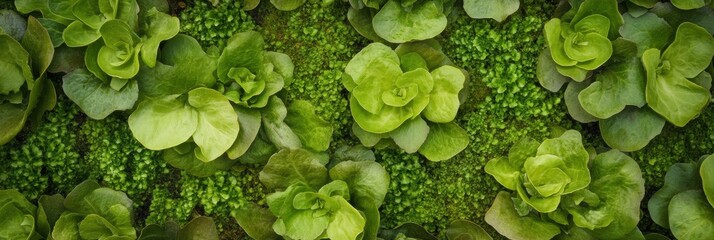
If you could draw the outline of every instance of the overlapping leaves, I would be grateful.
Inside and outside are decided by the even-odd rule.
[[[487,163],[485,170],[502,185],[515,193],[500,192],[485,217],[486,221],[501,234],[511,239],[550,239],[556,236],[576,238],[574,234],[583,237],[602,239],[617,239],[639,233],[637,226],[639,219],[639,205],[644,195],[644,180],[636,161],[615,149],[600,154],[590,153],[586,150],[581,141],[581,136],[577,131],[569,130],[558,137],[544,140],[540,143],[526,137],[511,148],[508,156],[494,159]],[[561,229],[571,229],[562,232]]]
[[[464,71],[454,66],[443,54],[435,41],[401,44],[396,51],[385,45],[378,43],[371,44],[358,53],[347,65],[343,77],[343,84],[350,93],[350,108],[354,119],[353,132],[365,146],[385,145],[394,144],[410,153],[418,151],[429,159],[435,161],[441,161],[451,158],[465,148],[468,143],[468,137],[463,129],[452,122],[456,116],[460,105],[459,92],[463,89],[466,78]]]
[[[677,3],[661,3],[649,1],[629,1],[636,5],[619,4],[619,9],[626,9],[625,14],[619,15],[617,1],[598,1],[586,0],[581,2],[575,1],[571,9],[560,18],[553,19],[545,26],[545,34],[550,48],[542,53],[539,59],[537,75],[542,86],[551,91],[557,91],[567,83],[564,99],[571,117],[580,122],[599,122],[602,137],[609,146],[624,151],[636,151],[646,146],[655,136],[659,135],[666,121],[680,127],[684,126],[698,115],[710,101],[711,75],[709,70],[714,49],[709,20],[714,12],[708,7],[684,11],[676,8]],[[594,33],[600,33],[604,38],[594,42]]]

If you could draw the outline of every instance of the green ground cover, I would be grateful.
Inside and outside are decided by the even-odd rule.
[[[502,187],[482,169],[489,159],[507,154],[511,145],[526,135],[539,139],[547,137],[554,127],[573,128],[583,131],[585,142],[593,144],[595,148],[605,147],[596,124],[579,124],[568,116],[561,94],[548,92],[538,84],[535,75],[536,63],[543,46],[542,27],[555,9],[555,0],[523,0],[521,9],[504,22],[468,18],[461,9],[458,17],[437,39],[443,44],[446,55],[470,73],[467,103],[463,103],[456,120],[469,134],[471,141],[465,151],[446,162],[431,162],[416,154],[407,154],[400,150],[376,150],[377,161],[389,172],[392,181],[382,208],[382,228],[392,228],[406,222],[420,223],[429,231],[438,232],[453,220],[466,219],[478,223],[494,236],[499,235],[483,221],[483,216]],[[255,201],[262,205],[266,191],[257,178],[261,167],[248,165],[204,178],[197,178],[167,165],[156,152],[144,148],[133,138],[126,121],[128,114],[118,113],[100,121],[89,119],[59,90],[58,106],[44,115],[44,123],[37,128],[24,130],[14,141],[0,147],[0,189],[16,188],[33,201],[42,194],[67,193],[76,185],[87,179],[94,179],[106,186],[126,193],[134,202],[136,219],[146,219],[137,226],[173,219],[183,223],[198,215],[210,216],[216,220],[222,239],[248,238],[231,215],[231,210]],[[248,30],[257,30],[265,36],[268,49],[290,55],[295,65],[294,83],[287,87],[287,101],[306,100],[316,106],[317,114],[332,124],[334,131],[331,151],[340,145],[358,143],[350,130],[352,120],[348,106],[347,93],[340,80],[344,67],[351,58],[370,41],[360,36],[345,19],[349,4],[341,2],[325,7],[316,2],[310,2],[293,11],[283,12],[266,3],[249,12],[242,11],[239,3],[229,0],[221,0],[215,7],[206,0],[171,3],[182,22],[181,32],[195,37],[204,46],[221,44],[235,33]],[[661,134],[642,150],[630,154],[642,168],[647,193],[642,205],[644,217],[639,226],[643,232],[667,232],[653,224],[648,218],[646,208],[649,197],[662,186],[665,172],[674,163],[688,161],[714,152],[714,106],[709,106],[702,115],[683,128],[667,125]],[[62,79],[50,76],[57,86]]]

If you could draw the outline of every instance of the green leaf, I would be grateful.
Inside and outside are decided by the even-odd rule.
[[[556,156],[561,158],[565,164],[563,171],[571,178],[571,182],[565,187],[563,194],[567,194],[587,187],[591,181],[591,177],[588,168],[589,155],[582,143],[582,137],[580,133],[574,130],[568,130],[559,137],[545,140],[539,145],[537,152],[537,156],[548,154]]]
[[[77,48],[71,48],[64,45],[55,48],[55,54],[52,60],[52,62],[48,68],[48,72],[55,73],[69,73],[84,66],[84,61],[85,49]]]
[[[259,111],[254,109],[246,108],[239,106],[234,106],[234,109],[238,117],[240,128],[237,138],[233,144],[226,152],[229,158],[235,159],[245,154],[248,150],[256,138],[258,134],[261,127],[261,115]]]
[[[372,25],[376,33],[387,41],[394,43],[401,43],[432,38],[440,34],[445,28],[447,24],[447,19],[443,12],[439,2],[433,0],[414,4],[410,10],[404,9],[398,1],[390,0],[383,6],[377,14],[373,16]]]
[[[442,50],[442,47],[437,40],[433,39],[428,39],[428,40],[413,42],[409,42],[401,44],[394,51],[401,57],[411,53],[417,54],[424,60],[426,61],[427,67],[430,71],[442,66],[447,65],[453,65],[453,62],[446,55]]]
[[[212,161],[206,162],[203,161],[196,156],[197,146],[193,143],[188,143],[188,142],[173,148],[167,149],[162,151],[162,157],[167,163],[176,168],[184,170],[189,174],[198,177],[207,177],[211,176],[217,172],[228,170],[235,165],[237,162],[224,156],[220,156]]]
[[[59,240],[64,239],[80,239],[79,226],[80,221],[85,217],[81,214],[69,212],[64,212],[60,218],[59,218],[55,224],[55,226],[52,231],[52,238]]]
[[[536,70],[536,75],[541,86],[552,92],[556,92],[560,90],[564,84],[568,82],[568,78],[564,76],[558,72],[556,67],[557,65],[554,61],[552,56],[551,49],[546,48],[539,54]]]
[[[472,18],[491,18],[499,22],[501,22],[507,18],[510,15],[517,11],[520,6],[520,0],[464,0],[464,9],[468,15]]]
[[[714,206],[714,155],[710,155],[702,162],[700,168],[699,172],[702,179],[702,183],[703,189],[708,201],[713,208]]]
[[[290,127],[284,121],[287,115],[287,110],[281,99],[276,96],[272,96],[267,106],[263,111],[262,116],[263,129],[268,138],[274,145],[280,149],[297,149],[302,147],[301,141],[298,135],[294,133]]]
[[[139,88],[136,80],[130,80],[119,92],[103,82],[84,69],[77,69],[63,77],[63,89],[66,95],[81,108],[84,113],[91,118],[96,119],[104,119],[115,111],[131,110],[138,98]]]
[[[597,14],[604,16],[609,19],[610,23],[609,34],[610,38],[614,38],[618,33],[618,31],[623,24],[623,20],[622,16],[619,12],[618,7],[618,0],[604,0],[600,1],[584,1],[579,7],[577,11],[571,22],[576,24],[586,17]]]
[[[0,9],[0,32],[4,33],[10,36],[17,41],[21,41],[25,32],[27,28],[27,21],[20,16],[17,12],[7,9]]]
[[[485,221],[495,229],[502,235],[510,239],[522,239],[545,240],[550,239],[557,235],[561,232],[560,228],[556,224],[544,221],[537,217],[533,216],[528,216],[520,217],[516,211],[510,196],[507,192],[501,191],[496,197],[491,208],[485,213]]]
[[[140,50],[142,45],[139,41],[139,39],[126,22],[119,20],[111,20],[102,25],[100,32],[105,45],[100,48],[97,60],[100,67],[104,72],[110,76],[118,78],[129,79],[133,78],[139,71],[140,67]]]
[[[582,204],[570,207],[566,204],[566,210],[573,216],[573,220],[576,225],[587,229],[596,229],[588,232],[599,239],[615,239],[620,238],[631,232],[633,228],[636,228],[640,218],[640,205],[645,193],[644,182],[641,171],[635,160],[616,150],[611,150],[597,156],[592,162],[590,169],[592,176],[592,183],[588,186],[588,190],[596,194],[600,202],[597,206]]]
[[[375,31],[372,24],[373,14],[371,9],[369,8],[355,9],[357,8],[349,8],[347,15],[348,20],[352,26],[358,33],[366,38],[371,40],[375,42],[388,42],[381,38]],[[358,2],[362,3],[361,1]]]
[[[145,34],[143,43],[141,50],[141,57],[144,64],[151,68],[155,67],[159,46],[161,42],[172,38],[178,34],[179,30],[179,19],[158,11],[156,8],[152,8],[147,12],[146,21],[147,28],[145,30]]]
[[[179,34],[175,37],[163,43],[160,61],[155,68],[143,68],[136,77],[140,86],[142,96],[150,97],[154,98],[169,95],[186,93],[193,89],[200,87],[213,87],[216,81],[213,73],[216,69],[216,59],[209,57],[202,49],[198,41],[193,38],[186,35]]]
[[[340,206],[340,208],[332,215],[331,221],[326,230],[327,237],[331,239],[357,239],[359,235],[363,232],[366,222],[366,221],[357,209],[351,206],[344,198],[337,196],[336,198]]]
[[[711,2],[708,0],[672,0],[671,3],[676,7],[683,10],[688,10],[700,8],[708,5]]]
[[[714,38],[704,28],[692,23],[683,23],[678,27],[675,39],[662,55],[662,62],[670,62],[671,66],[671,70],[679,72],[683,76],[687,78],[694,78],[707,68],[711,63],[712,56],[714,56]]]
[[[450,224],[448,228],[445,230],[447,238],[453,240],[492,240],[491,236],[482,228],[478,225],[472,222],[464,220],[456,220]]]
[[[178,239],[187,240],[219,240],[219,233],[216,228],[216,226],[212,218],[206,217],[197,217],[192,220],[184,226],[178,233]]]
[[[135,138],[144,146],[149,149],[156,150],[162,150],[176,146],[189,140],[196,130],[198,126],[198,120],[199,116],[198,112],[186,103],[186,99],[182,98],[178,95],[169,95],[153,100],[146,100],[140,103],[134,112],[130,115],[128,120],[129,126]]]
[[[670,222],[669,208],[672,198],[677,195],[688,190],[697,190],[701,189],[701,183],[697,173],[699,167],[697,163],[693,162],[687,163],[675,163],[668,169],[664,179],[664,186],[653,194],[648,203],[648,210],[653,221],[657,224],[666,228],[670,227]]]
[[[47,18],[39,18],[38,20],[48,32],[52,41],[52,43],[55,48],[59,47],[64,44],[64,40],[62,38],[62,33],[66,27],[67,26],[63,24],[51,19]]]
[[[329,147],[332,137],[333,129],[330,123],[322,119],[315,113],[315,107],[307,101],[299,100],[293,102],[287,109],[287,114],[284,121],[300,139],[304,147],[310,150],[317,152],[326,151]]]
[[[66,45],[70,47],[81,47],[89,45],[96,41],[100,39],[101,35],[98,29],[92,28],[85,24],[80,21],[74,21],[66,27],[63,32],[62,37]]]
[[[689,22],[694,23],[702,27],[706,28],[709,33],[714,33],[714,11],[710,8],[701,8],[690,10],[682,10],[675,7],[670,3],[663,2],[655,5],[650,11],[666,20],[670,26],[678,26],[685,22]]]
[[[200,149],[197,149],[197,156],[202,160],[206,162],[214,160],[225,153],[234,143],[238,135],[240,128],[237,115],[230,103],[222,94],[212,89],[206,88],[198,88],[188,92],[188,103],[198,114],[196,129],[192,136],[193,140]]]
[[[43,75],[52,61],[54,50],[51,39],[47,31],[35,17],[29,16],[27,24],[27,29],[24,34],[21,43],[22,45],[29,54],[31,61],[31,65],[34,75],[38,78]]]
[[[429,123],[430,131],[426,140],[419,150],[419,153],[423,155],[428,159],[432,161],[443,161],[451,158],[465,149],[470,140],[468,133],[462,128],[455,123],[452,122],[448,123]]]
[[[316,189],[327,183],[327,170],[319,161],[315,155],[305,150],[299,149],[294,150],[284,149],[272,156],[259,175],[260,181],[269,189],[281,190],[287,188],[291,185],[302,182]]]
[[[353,81],[351,85],[355,86],[362,82],[353,82],[362,80],[364,75],[372,71],[369,71],[371,62],[376,59],[385,59],[383,60],[393,63],[389,65],[395,65],[399,66],[400,62],[399,56],[389,47],[381,43],[374,43],[370,44],[359,52],[350,60],[345,68],[345,73],[350,76],[350,80]],[[344,86],[351,92],[353,89],[347,85]]]
[[[463,88],[465,77],[463,73],[457,68],[450,66],[443,66],[431,72],[434,82],[434,86],[430,96],[429,103],[424,110],[423,115],[430,121],[438,123],[445,123],[453,121],[456,116],[460,104],[459,99],[459,92]]]
[[[593,116],[584,109],[578,97],[581,92],[592,84],[589,80],[585,82],[570,82],[566,88],[564,95],[565,104],[567,108],[569,115],[575,120],[582,123],[586,123],[598,121],[599,119]]]
[[[375,114],[371,113],[362,107],[355,96],[353,94],[350,98],[350,107],[351,113],[355,121],[359,126],[361,128],[368,132],[380,134],[383,133],[387,133],[394,130],[407,120],[411,118],[413,114],[410,110],[402,107],[383,106],[379,114]]]
[[[373,71],[368,71],[356,80],[357,85],[351,90],[352,97],[356,99],[360,106],[362,108],[373,114],[379,114],[384,106],[383,93],[392,90],[395,86],[395,80],[406,74],[402,73],[398,63],[392,61],[386,58],[378,58],[371,61],[366,67]],[[422,73],[426,71],[415,71],[415,73]]]
[[[407,121],[398,128],[393,131],[389,133],[389,135],[399,147],[408,153],[413,153],[419,150],[419,149],[426,140],[429,133],[429,127],[426,122],[420,117],[418,117]]]
[[[262,208],[253,203],[248,203],[248,206],[237,210],[232,213],[233,217],[237,220],[238,224],[244,229],[249,236],[255,239],[263,239],[267,240],[272,239],[279,239],[278,237],[272,229],[272,225],[277,219],[268,209]]]
[[[636,151],[643,148],[655,137],[660,134],[665,124],[665,120],[650,109],[646,108],[629,107],[610,118],[599,121],[599,127],[604,141],[611,147],[626,152]]]
[[[51,196],[45,195],[40,196],[38,200],[37,217],[37,232],[44,236],[51,236],[51,232],[62,213],[66,210],[64,206],[64,198],[61,194],[56,194]]]
[[[306,1],[307,0],[273,0],[269,1],[279,10],[284,11],[290,11],[294,10],[303,5]]]
[[[624,14],[624,25],[618,30],[622,37],[637,44],[638,54],[641,56],[644,51],[651,48],[663,49],[670,41],[670,37],[673,32],[673,28],[663,19],[652,13],[647,13],[639,17],[634,17],[629,14]]]
[[[586,88],[581,91],[578,95],[578,99],[583,109],[593,116],[600,119],[607,119],[620,112],[627,106],[634,106],[641,107],[645,105],[645,72],[638,58],[635,56],[626,58],[619,62],[609,66],[601,73],[596,76],[596,81]]]
[[[710,231],[714,226],[714,208],[708,202],[704,194],[701,190],[689,190],[678,194],[673,197],[669,205],[669,225],[673,235],[678,239],[709,239],[714,238],[714,231]]]
[[[690,81],[681,73],[674,69],[681,68],[674,65],[675,61],[663,60],[658,59],[660,51],[656,49],[650,49],[645,51],[642,57],[642,61],[647,73],[646,97],[648,105],[656,112],[675,125],[681,127],[685,125],[691,120],[699,114],[709,101],[711,95],[708,90]],[[676,41],[667,49],[676,49],[675,45]],[[714,54],[714,51],[708,60],[701,60],[709,62]],[[661,67],[664,71],[658,71]]]

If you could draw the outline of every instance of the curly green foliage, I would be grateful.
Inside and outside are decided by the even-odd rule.
[[[77,129],[79,124],[74,120],[80,110],[68,99],[62,95],[58,99],[56,108],[43,116],[43,124],[34,130],[23,133],[18,137],[0,148],[0,189],[16,189],[25,195],[31,200],[35,200],[43,193],[67,193],[77,184],[86,179],[89,169],[81,164]]]
[[[176,220],[180,223],[185,223],[189,221],[196,210],[202,215],[213,217],[217,223],[219,231],[225,236],[241,232],[230,214],[232,210],[243,207],[250,202],[256,202],[264,206],[265,191],[258,179],[259,168],[251,167],[241,171],[222,171],[205,178],[198,178],[183,172],[175,182],[165,182],[166,186],[154,188],[148,215],[146,223],[160,223],[170,219]]]
[[[403,223],[410,222],[416,223],[423,226],[428,230],[432,232],[436,231],[436,225],[446,221],[441,214],[442,208],[433,206],[444,206],[446,199],[434,196],[439,185],[435,182],[433,173],[430,171],[429,167],[424,164],[426,161],[413,154],[407,154],[400,150],[388,149],[375,151],[378,160],[385,168],[390,175],[391,182],[383,205],[381,211],[381,226],[388,228],[393,228]]]
[[[443,187],[432,187],[428,194],[419,194],[420,201],[414,206],[408,206],[390,199],[400,192],[410,192],[413,184],[398,190],[391,188],[383,213],[388,216],[389,224],[398,224],[407,220],[423,223],[430,230],[446,228],[445,224],[454,219],[468,219],[483,223],[483,216],[500,188],[496,182],[488,178],[483,169],[487,159],[507,153],[508,147],[526,134],[539,137],[549,137],[549,128],[556,125],[567,126],[573,125],[565,117],[561,98],[540,88],[535,77],[535,66],[543,41],[540,36],[542,25],[548,20],[555,4],[546,1],[526,0],[525,14],[516,14],[509,20],[501,24],[491,21],[475,20],[463,15],[447,28],[444,41],[445,53],[459,66],[465,66],[472,76],[467,101],[463,103],[461,112],[466,114],[457,116],[458,123],[465,128],[471,138],[471,142],[464,152],[446,163],[429,163],[427,175],[419,178],[413,177],[408,179],[432,179],[430,184]],[[422,216],[406,218],[408,214],[387,210],[391,209],[428,209]],[[403,164],[405,156],[394,154],[399,161],[386,161],[382,164],[391,172],[398,171],[393,164]],[[442,203],[445,209],[435,210],[431,208],[440,199],[448,199],[448,204]],[[393,176],[395,182],[402,178]]]
[[[134,201],[134,207],[138,209],[150,198],[150,190],[154,188],[156,183],[165,177],[169,172],[166,162],[158,157],[159,153],[147,149],[135,140],[129,129],[125,117],[114,115],[100,121],[94,120],[87,120],[80,128],[80,133],[84,141],[83,144],[86,149],[83,161],[92,170],[90,175],[92,179],[98,179],[108,187],[124,192]]]
[[[341,81],[342,72],[347,63],[367,42],[344,20],[346,9],[340,4],[334,4],[323,8],[317,3],[307,3],[304,7],[288,12],[279,11],[267,4],[261,5],[258,10],[258,14],[263,17],[257,21],[261,26],[268,45],[274,47],[273,51],[285,53],[292,58],[295,65],[295,69],[293,82],[285,88],[288,95],[288,102],[299,99],[307,100],[315,106],[318,115],[333,125],[335,131],[333,146],[345,143],[339,140],[349,135],[349,130],[352,122],[349,112],[347,98],[342,92],[343,88]]]
[[[231,0],[220,0],[216,6],[213,6],[212,1],[206,0],[196,0],[188,4],[187,8],[181,11],[179,17],[181,24],[181,32],[197,39],[203,47],[215,46],[219,46],[236,33],[255,29],[255,24],[251,16],[242,10],[241,1]]]

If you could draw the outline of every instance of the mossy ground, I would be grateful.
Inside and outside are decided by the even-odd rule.
[[[377,150],[378,161],[390,172],[392,180],[389,192],[381,209],[383,227],[390,228],[405,222],[422,223],[428,230],[437,232],[455,219],[468,219],[479,223],[494,233],[482,219],[495,194],[502,189],[482,168],[489,159],[506,154],[509,146],[525,135],[540,139],[548,137],[554,126],[584,130],[586,141],[596,147],[603,147],[596,124],[578,124],[567,116],[561,93],[551,93],[540,87],[535,78],[536,59],[543,45],[541,29],[554,7],[554,0],[524,0],[522,9],[504,22],[470,19],[462,13],[439,38],[447,55],[458,65],[468,70],[471,75],[468,101],[464,103],[457,120],[471,135],[471,143],[464,152],[446,162],[430,162],[419,156],[395,150]],[[102,121],[88,119],[65,97],[60,94],[57,108],[45,115],[43,124],[33,129],[29,128],[9,144],[0,147],[0,188],[16,188],[34,200],[41,194],[68,193],[74,185],[88,178],[96,179],[105,185],[126,192],[135,202],[138,225],[173,219],[184,222],[197,215],[209,215],[217,220],[224,239],[247,238],[230,214],[231,210],[240,207],[250,201],[262,204],[265,193],[257,179],[260,166],[250,166],[204,178],[191,177],[169,166],[161,159],[160,153],[147,150],[134,140],[128,128],[125,114],[115,114]],[[347,91],[341,86],[340,75],[345,65],[368,41],[355,32],[346,20],[348,5],[339,3],[326,7],[310,2],[292,12],[280,12],[265,0],[256,10],[245,13],[234,0],[222,0],[215,8],[206,0],[172,3],[182,22],[182,32],[195,37],[205,46],[218,45],[235,33],[247,30],[256,30],[263,33],[270,50],[283,52],[291,56],[296,67],[295,81],[285,89],[288,101],[299,99],[308,100],[317,106],[318,114],[332,123],[335,128],[333,146],[358,143],[350,133],[351,118],[347,102]],[[646,148],[630,155],[638,161],[646,180],[647,195],[643,203],[643,220],[640,225],[643,231],[664,231],[647,220],[646,201],[662,184],[664,174],[672,163],[695,160],[703,154],[714,153],[714,106],[709,106],[701,116],[683,128],[668,127]],[[55,77],[55,85],[60,86],[60,80]]]

